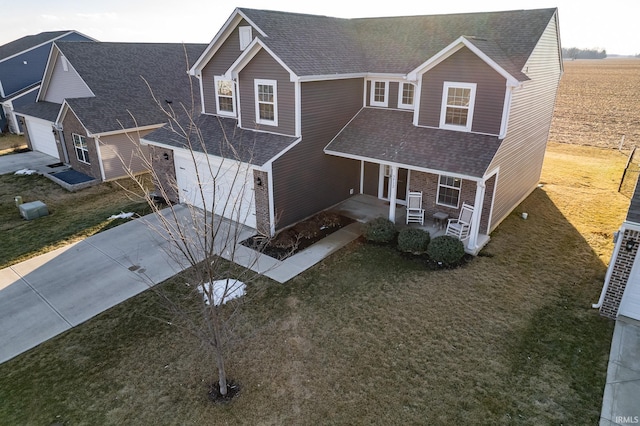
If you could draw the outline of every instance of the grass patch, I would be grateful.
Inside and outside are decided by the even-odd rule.
[[[613,323],[589,307],[599,296],[605,269],[597,251],[610,252],[613,246],[581,235],[590,214],[600,209],[601,199],[594,205],[588,186],[611,197],[615,189],[599,188],[600,181],[588,181],[583,192],[573,190],[580,176],[595,173],[614,158],[599,150],[572,151],[570,146],[551,147],[543,175],[545,187],[537,189],[500,226],[481,255],[461,269],[429,271],[389,247],[355,242],[283,286],[265,279],[251,285],[248,298],[235,325],[237,334],[227,362],[228,374],[242,386],[241,394],[230,404],[217,407],[206,400],[207,384],[216,378],[213,363],[195,340],[169,324],[151,292],[144,293],[0,366],[0,420],[8,424],[307,424],[594,424],[598,421]],[[557,154],[585,164],[571,180],[564,162],[554,162]],[[189,277],[179,275],[161,285],[178,294]],[[624,216],[615,203],[609,207],[610,217]],[[522,221],[518,212],[529,212],[529,218]]]
[[[132,200],[116,182],[105,183],[76,192],[69,192],[45,177],[37,175],[23,176],[9,174],[0,176],[0,231],[2,235],[2,249],[0,253],[0,269],[34,256],[82,239],[88,236],[122,223],[121,219],[107,220],[111,215],[130,211],[143,215],[151,211],[145,202]],[[30,221],[22,220],[13,198],[18,195],[22,196],[24,202],[40,200],[47,204],[50,215]],[[118,183],[133,187],[126,179]]]
[[[25,137],[23,135],[7,134],[0,134],[0,155],[4,155],[11,154],[15,152],[19,152],[20,150],[27,149],[27,145]]]

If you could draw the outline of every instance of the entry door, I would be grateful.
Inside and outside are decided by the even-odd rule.
[[[406,204],[406,199],[408,180],[409,173],[408,169],[400,168],[399,167],[398,172],[396,202],[402,204]],[[381,178],[380,185],[379,198],[386,200],[389,200],[391,180],[391,167],[387,165],[381,165],[381,169],[380,174]]]

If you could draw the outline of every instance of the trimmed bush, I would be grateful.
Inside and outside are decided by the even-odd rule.
[[[420,254],[426,251],[430,241],[430,236],[429,232],[418,228],[407,227],[400,230],[398,237],[398,246],[399,250],[416,254]]]
[[[363,235],[366,240],[370,242],[381,243],[389,243],[394,239],[397,233],[394,223],[385,218],[379,217],[371,220],[363,225]]]
[[[448,236],[435,237],[429,244],[427,251],[427,255],[433,260],[447,266],[455,265],[461,261],[465,254],[463,242],[454,237]]]

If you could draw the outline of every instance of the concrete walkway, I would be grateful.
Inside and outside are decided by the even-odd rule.
[[[87,238],[79,242],[0,270],[0,364],[73,327],[173,276],[188,266],[188,262],[181,262],[179,257],[169,255],[171,244],[150,227],[159,228],[158,216],[151,214]],[[240,245],[235,246],[235,261],[282,283],[296,276],[358,237],[360,233],[360,223],[353,223],[303,251],[283,261],[279,261]],[[190,226],[193,222],[189,208],[176,205],[177,221]],[[233,228],[236,242],[252,236],[251,228]],[[218,253],[228,259],[231,249],[216,241]],[[223,222],[228,226],[235,226],[228,222]]]
[[[13,173],[19,170],[28,169],[35,170],[40,174],[46,174],[52,171],[63,169],[66,166],[56,167],[48,167],[59,163],[59,159],[37,151],[31,151],[29,152],[19,153],[0,156],[0,175],[5,174]]]
[[[630,424],[640,424],[640,322],[626,317],[619,317],[616,322],[613,334],[602,406],[600,425],[604,426]]]

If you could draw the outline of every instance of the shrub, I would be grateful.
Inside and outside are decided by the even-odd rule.
[[[394,239],[397,233],[394,223],[382,217],[371,220],[363,225],[363,236],[368,241],[378,243],[389,243]]]
[[[424,253],[427,249],[430,240],[430,236],[429,232],[418,228],[411,228],[410,227],[401,229],[398,235],[398,246],[399,250],[416,254]]]
[[[328,228],[332,228],[337,227],[341,225],[341,217],[339,213],[333,212],[325,212],[318,213],[317,218],[319,225],[320,229]]]
[[[446,266],[451,266],[460,262],[465,254],[463,242],[454,237],[448,236],[435,237],[429,244],[427,250],[427,255],[433,260]]]
[[[297,247],[299,240],[296,232],[291,229],[288,229],[281,232],[274,237],[271,244],[275,247],[282,249],[288,249],[293,250]]]
[[[293,227],[293,231],[297,234],[299,238],[311,239],[317,236],[320,230],[317,221],[309,219],[309,220],[301,222],[297,224]]]

